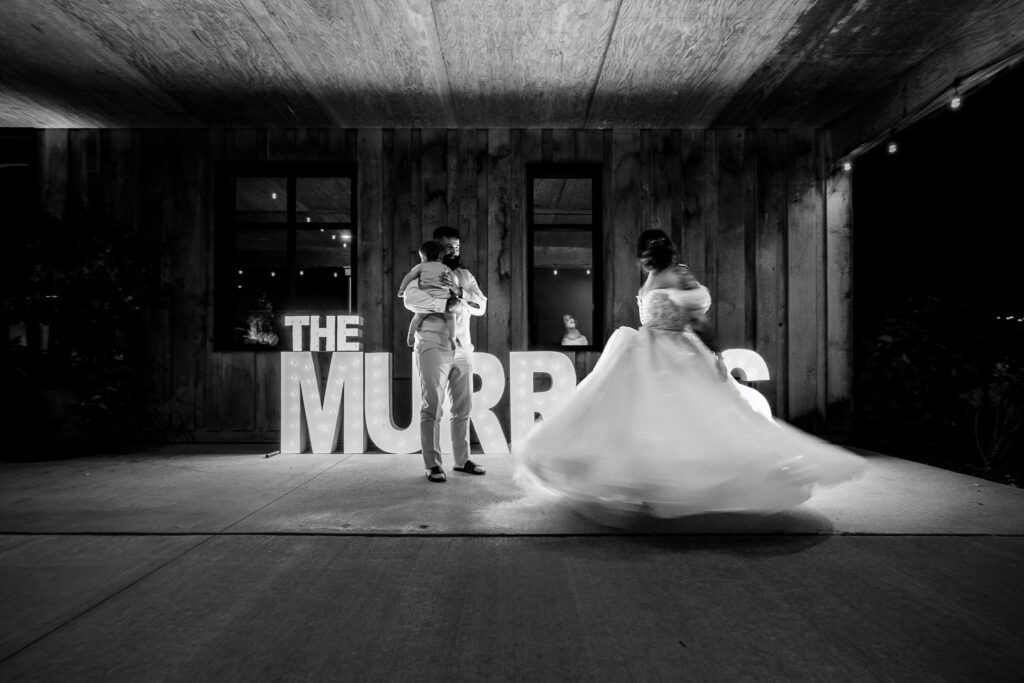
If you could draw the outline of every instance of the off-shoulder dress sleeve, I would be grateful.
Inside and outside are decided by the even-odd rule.
[[[668,290],[668,297],[676,305],[692,311],[698,311],[702,314],[706,314],[711,305],[711,299],[709,291],[704,285],[699,285],[695,288],[686,290],[674,289]]]

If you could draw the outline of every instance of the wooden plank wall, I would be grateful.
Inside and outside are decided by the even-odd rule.
[[[394,294],[402,276],[416,261],[416,249],[440,223],[458,227],[463,236],[464,256],[490,300],[487,316],[473,319],[472,332],[477,347],[507,362],[508,351],[526,350],[524,164],[535,162],[604,164],[605,338],[618,326],[639,324],[634,296],[643,279],[633,254],[638,233],[653,226],[671,234],[699,279],[708,285],[715,301],[710,312],[723,347],[753,348],[767,360],[773,379],[754,385],[766,395],[776,415],[815,431],[841,436],[848,423],[850,399],[850,242],[852,227],[849,178],[828,173],[832,156],[828,134],[811,130],[313,129],[48,130],[38,131],[41,203],[48,212],[61,216],[74,201],[105,206],[118,221],[158,238],[166,302],[153,316],[154,430],[173,438],[231,441],[275,441],[279,423],[277,354],[213,351],[214,164],[220,161],[350,161],[358,163],[358,309],[364,317],[366,351],[393,351],[397,424],[408,424],[411,359],[403,338],[409,317]],[[581,379],[591,370],[599,354],[569,351]]]

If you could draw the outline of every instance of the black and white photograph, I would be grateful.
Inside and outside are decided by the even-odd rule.
[[[5,0],[0,3],[0,218],[3,346],[0,466],[0,681],[1021,681],[1024,664],[1024,281],[1021,274],[1024,180],[1024,4],[1016,0]]]

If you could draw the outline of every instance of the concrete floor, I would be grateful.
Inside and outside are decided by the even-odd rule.
[[[866,478],[820,493],[795,511],[773,515],[717,515],[609,528],[543,497],[525,496],[512,485],[504,456],[478,456],[490,472],[483,478],[452,473],[444,486],[426,482],[418,455],[262,455],[270,448],[193,445],[126,455],[0,466],[0,681],[15,680],[893,680],[1019,680],[1024,667],[1024,491],[885,456],[873,455]]]

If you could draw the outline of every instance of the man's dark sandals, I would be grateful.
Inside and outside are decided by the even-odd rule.
[[[485,469],[468,459],[462,467],[455,466],[452,470],[463,472],[468,474],[481,475],[485,474]]]
[[[442,483],[446,481],[446,476],[443,470],[440,466],[435,466],[430,468],[427,475],[428,480],[432,482]]]

